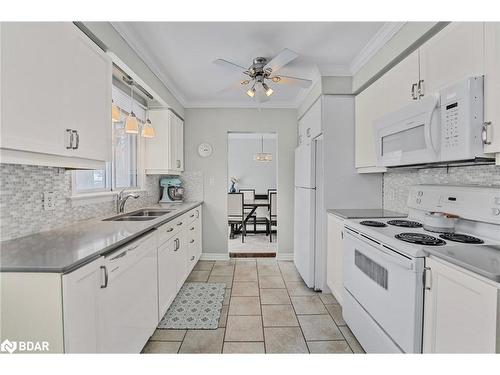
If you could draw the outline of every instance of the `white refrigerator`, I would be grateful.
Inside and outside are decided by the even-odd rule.
[[[327,241],[327,209],[382,208],[382,174],[359,174],[355,169],[354,100],[353,95],[322,95],[309,110],[310,116],[306,114],[301,120],[306,129],[321,129],[318,135],[309,142],[302,143],[295,149],[295,188],[294,211],[294,263],[307,286],[316,290],[329,291],[326,282]]]
[[[295,188],[294,211],[294,262],[305,283],[311,288],[321,289],[322,267],[315,263],[321,259],[322,254],[316,254],[316,249],[319,253],[323,248],[318,244],[322,241],[324,226],[320,213],[323,202],[321,190],[323,186],[323,155],[322,150],[323,138],[321,136],[312,140],[310,144],[303,144],[296,148],[295,153]]]

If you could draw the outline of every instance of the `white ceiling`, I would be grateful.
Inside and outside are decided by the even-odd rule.
[[[359,68],[360,63],[367,60],[367,54],[373,54],[377,50],[372,46],[380,46],[392,37],[398,24],[377,22],[187,22],[114,22],[113,26],[173,93],[185,107],[257,107],[257,102],[246,95],[244,88],[240,87],[222,93],[219,91],[231,84],[235,84],[246,76],[212,64],[215,59],[222,58],[246,67],[250,66],[254,57],[261,56],[271,58],[278,54],[283,48],[290,48],[301,56],[280,70],[281,74],[316,80],[320,75],[351,75],[354,68]],[[299,87],[278,85],[270,101],[263,106],[276,107],[297,107],[307,92]]]

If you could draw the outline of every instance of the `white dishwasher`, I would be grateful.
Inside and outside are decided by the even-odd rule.
[[[107,353],[139,353],[154,331],[157,324],[158,312],[157,301],[157,260],[156,237],[150,233],[139,238],[106,256],[103,267],[104,281],[102,288],[101,299],[100,352]]]

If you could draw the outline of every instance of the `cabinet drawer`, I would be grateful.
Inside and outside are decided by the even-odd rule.
[[[182,228],[182,224],[178,225],[181,221],[178,220],[183,217],[182,216],[180,217],[175,219],[169,222],[164,224],[158,228],[158,246],[162,245],[169,240],[178,233],[179,233]]]

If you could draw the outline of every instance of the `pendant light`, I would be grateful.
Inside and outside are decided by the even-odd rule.
[[[125,125],[125,132],[131,134],[138,134],[139,132],[139,128],[138,121],[134,112],[133,111],[133,85],[131,85],[131,108],[130,113],[126,120]]]
[[[118,122],[121,120],[121,116],[120,109],[115,105],[113,99],[112,101],[112,122]]]
[[[260,162],[271,162],[272,160],[272,154],[270,153],[265,153],[264,150],[263,144],[264,144],[263,140],[264,138],[262,134],[261,139],[261,152],[259,153],[254,154],[254,160]]]
[[[154,138],[155,136],[155,131],[149,118],[146,121],[145,125],[143,127],[141,135],[145,138]]]

